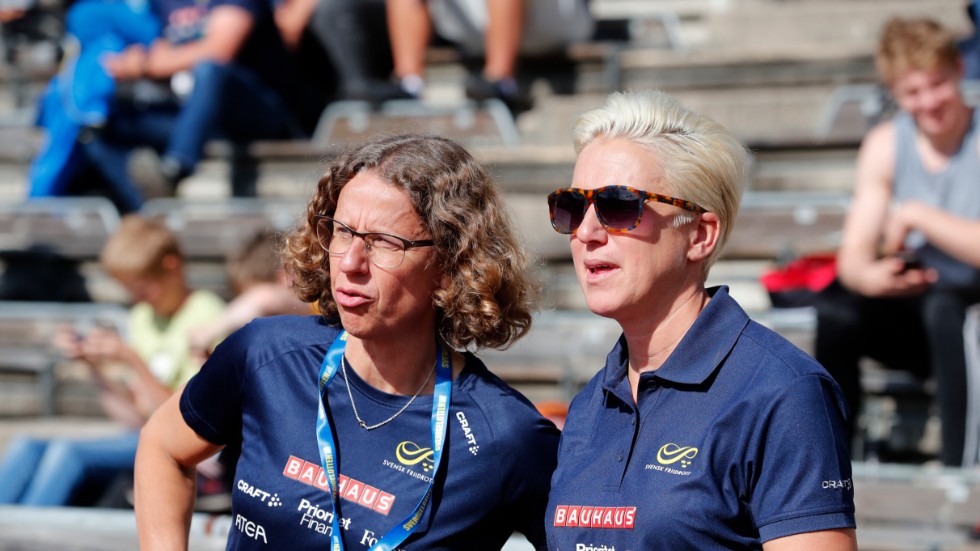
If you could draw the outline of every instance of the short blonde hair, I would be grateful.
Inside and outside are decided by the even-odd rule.
[[[461,146],[450,140],[436,136],[403,135],[382,137],[352,148],[329,164],[308,206],[305,223],[287,237],[283,261],[298,296],[303,300],[316,303],[320,312],[330,320],[338,315],[338,309],[330,288],[329,258],[317,241],[316,215],[334,214],[342,188],[362,171],[371,170],[392,186],[404,191],[434,241],[435,260],[443,277],[441,287],[434,293],[432,306],[437,312],[437,332],[444,341],[455,349],[505,348],[525,334],[532,323],[531,310],[538,298],[538,289],[530,273],[528,259],[513,230],[505,205],[487,171]]]
[[[176,256],[179,260],[183,258],[176,236],[162,221],[143,217],[135,214],[129,214],[122,219],[118,229],[107,241],[100,254],[99,259],[104,268],[111,276],[154,277],[163,274],[166,270],[164,259],[169,256]]]
[[[886,85],[890,86],[905,73],[914,70],[931,70],[937,68],[955,68],[960,62],[960,55],[954,36],[935,21],[927,18],[911,19],[893,18],[886,23],[881,36],[875,59],[876,68],[880,78]]]
[[[702,274],[706,278],[710,268],[722,253],[738,213],[741,195],[746,180],[749,155],[744,145],[728,130],[709,118],[681,106],[674,98],[660,91],[644,90],[612,93],[602,107],[586,113],[580,117],[574,130],[575,149],[579,153],[596,138],[623,138],[647,149],[658,156],[665,185],[671,194],[698,204],[719,217],[721,230],[717,246],[702,266]],[[681,221],[690,220],[689,214],[680,214]]]

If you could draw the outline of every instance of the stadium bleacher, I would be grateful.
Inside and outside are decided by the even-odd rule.
[[[427,67],[427,103],[376,110],[353,104],[328,107],[314,139],[308,142],[261,142],[239,150],[222,143],[211,144],[199,171],[181,185],[179,199],[148,202],[143,213],[163,217],[181,238],[190,259],[193,284],[228,294],[222,263],[253,230],[263,226],[287,229],[299,218],[324,164],[344,143],[374,131],[421,128],[451,136],[468,145],[499,182],[517,224],[540,263],[547,310],[540,314],[530,336],[504,353],[485,353],[486,363],[535,399],[568,399],[599,366],[617,332],[608,322],[585,313],[576,281],[569,272],[567,240],[550,230],[543,195],[569,181],[575,161],[569,138],[576,114],[598,106],[612,90],[645,87],[664,88],[687,105],[730,127],[754,152],[751,180],[731,244],[709,283],[727,283],[756,318],[805,348],[812,347],[814,321],[811,311],[773,311],[757,280],[762,270],[796,254],[834,250],[853,181],[856,146],[884,107],[870,58],[880,26],[890,15],[930,15],[960,33],[970,29],[962,0],[592,0],[593,11],[601,21],[596,41],[570,47],[561,63],[529,60],[523,67],[523,83],[535,105],[513,121],[502,121],[493,108],[462,101],[462,63],[452,51],[433,50]],[[53,243],[59,252],[82,262],[92,296],[111,310],[126,300],[93,262],[101,244],[117,222],[99,201],[25,203],[27,164],[41,137],[27,122],[10,79],[50,72],[15,73],[0,67],[0,249],[24,247],[36,242]],[[863,549],[970,547],[965,535],[980,516],[979,481],[967,473],[937,470],[933,472],[861,465],[854,478],[868,493],[859,494],[860,542]],[[918,448],[920,433],[902,433],[896,422],[914,420],[917,428],[928,424],[929,412],[921,408],[921,381],[898,381],[887,372],[870,367],[864,386],[877,394],[863,424],[874,445]],[[57,411],[58,369],[42,351],[29,362],[37,376],[37,411]],[[556,341],[577,343],[562,354],[554,354]],[[0,378],[8,355],[2,351],[9,338],[0,339]],[[0,302],[0,335],[4,334],[5,311],[13,311]],[[39,85],[18,81],[19,90],[38,90]],[[912,402],[903,402],[898,389],[909,389]]]

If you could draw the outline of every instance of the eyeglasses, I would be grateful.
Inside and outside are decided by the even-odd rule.
[[[435,241],[429,240],[409,240],[402,237],[390,234],[377,232],[359,232],[342,223],[326,215],[316,215],[316,232],[319,243],[323,249],[331,255],[342,256],[348,252],[355,237],[359,237],[364,241],[366,254],[371,263],[381,268],[395,268],[401,264],[408,249],[420,247],[433,246]]]
[[[548,201],[552,225],[556,231],[562,234],[574,234],[581,224],[590,205],[594,204],[597,217],[604,228],[611,233],[625,233],[631,231],[641,223],[645,202],[654,201],[675,206],[692,212],[701,213],[708,212],[704,208],[690,201],[645,191],[622,185],[613,185],[592,189],[562,188],[549,194]]]

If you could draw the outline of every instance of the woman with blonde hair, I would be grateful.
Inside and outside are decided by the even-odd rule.
[[[552,223],[557,232],[568,235],[575,270],[590,310],[618,322],[624,332],[599,372],[572,402],[566,419],[546,517],[549,550],[574,549],[579,541],[595,549],[766,549],[855,549],[853,490],[844,431],[843,399],[833,380],[812,358],[749,318],[724,286],[707,288],[705,282],[712,263],[720,256],[735,221],[748,158],[744,146],[726,129],[659,92],[638,91],[610,96],[605,106],[583,115],[576,128],[577,159],[571,186],[548,195]]]

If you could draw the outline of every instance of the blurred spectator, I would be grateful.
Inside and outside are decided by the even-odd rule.
[[[980,38],[977,31],[977,23],[978,9],[980,9],[980,0],[976,0],[968,3],[966,10],[968,16],[971,22],[973,31],[971,35],[963,39],[958,42],[958,47],[962,57],[964,66],[964,73],[963,78],[966,80],[975,80],[980,79]]]
[[[980,147],[977,136],[980,111],[965,105],[960,89],[963,67],[953,36],[934,21],[893,19],[884,29],[876,59],[879,74],[902,111],[892,120],[876,126],[864,139],[859,152],[855,192],[838,256],[839,281],[822,294],[818,303],[816,357],[839,382],[849,403],[851,426],[859,411],[861,394],[858,359],[867,355],[892,368],[905,369],[921,375],[935,374],[938,388],[937,401],[942,424],[942,463],[953,467],[963,462],[966,407],[966,374],[963,333],[965,308],[980,301],[980,255],[977,251],[977,222],[980,218],[980,187],[976,183],[980,168]]]
[[[275,27],[271,4],[264,0],[217,0],[204,4],[190,0],[151,0],[151,6],[162,26],[161,35],[149,45],[131,41],[117,54],[106,54],[102,60],[106,71],[117,82],[119,89],[104,124],[91,126],[80,137],[86,157],[118,197],[123,210],[135,210],[145,199],[174,194],[177,183],[195,170],[208,140],[219,136],[238,143],[259,139],[301,138],[307,136],[311,98],[302,85]]]
[[[218,135],[236,142],[264,139],[302,138],[306,135],[301,121],[306,98],[274,23],[271,4],[264,0],[216,0],[205,5],[189,0],[157,0],[155,7],[163,26],[161,37],[147,49],[135,45],[106,60],[107,69],[116,79],[167,78],[180,103],[177,108],[143,109],[121,106],[96,139],[86,145],[86,152],[107,178],[118,185],[137,184],[144,198],[172,194],[177,183],[193,171],[201,157],[205,141]],[[129,158],[134,143],[153,146]]]
[[[129,291],[136,303],[130,313],[128,343],[114,329],[96,326],[66,329],[56,336],[55,344],[67,358],[80,361],[87,366],[101,390],[102,405],[107,415],[130,430],[117,437],[87,440],[63,439],[48,441],[20,437],[12,441],[0,466],[0,503],[18,503],[35,506],[56,506],[70,504],[77,489],[93,479],[107,482],[119,473],[132,470],[139,429],[152,412],[199,369],[200,364],[191,357],[189,331],[200,324],[218,318],[224,307],[224,302],[210,291],[190,290],[185,279],[183,259],[174,235],[161,223],[131,215],[123,219],[118,232],[110,238],[100,256],[100,261],[107,272]]]
[[[271,231],[262,231],[247,242],[240,252],[227,262],[227,272],[235,296],[220,317],[209,323],[198,327],[190,334],[192,351],[200,356],[202,363],[219,340],[256,318],[273,315],[294,314],[303,315],[312,313],[310,305],[301,301],[290,288],[288,278],[283,269],[279,246],[279,235]]]
[[[421,97],[424,87],[425,54],[434,28],[439,35],[460,47],[469,56],[484,55],[483,73],[468,75],[465,84],[466,97],[477,100],[501,99],[513,110],[519,110],[522,104],[516,79],[516,69],[519,55],[536,55],[558,51],[571,43],[589,38],[593,30],[593,22],[585,0],[413,0],[387,0],[388,29],[392,45],[395,73],[403,90],[413,96]]]
[[[378,103],[390,99],[408,99],[412,97],[396,83],[389,80],[393,67],[385,13],[385,0],[285,0],[276,7],[276,21],[287,47],[294,49],[300,48],[305,33],[312,35],[326,54],[335,71],[339,99],[362,100]]]
[[[146,47],[159,35],[159,23],[150,10],[147,0],[79,0],[68,10],[66,27],[73,53],[65,61],[62,68],[50,83],[40,99],[37,125],[45,130],[46,137],[29,169],[30,197],[101,194],[108,195],[122,212],[135,210],[142,200],[132,186],[106,187],[97,173],[91,174],[79,141],[85,128],[99,128],[105,126],[117,92],[117,84],[102,63],[106,54],[119,52],[133,43]]]

